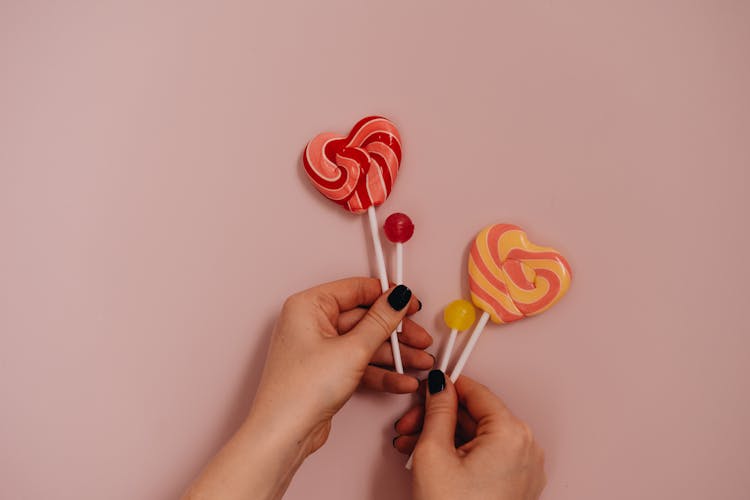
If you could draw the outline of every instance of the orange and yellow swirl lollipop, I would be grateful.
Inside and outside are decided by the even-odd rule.
[[[483,312],[452,372],[451,379],[455,382],[462,370],[481,333],[489,320],[499,324],[507,323],[538,314],[550,308],[569,290],[572,276],[569,264],[559,252],[551,248],[538,246],[530,242],[526,233],[520,227],[509,224],[495,224],[484,229],[478,234],[470,249],[468,268],[471,297],[475,306]]]

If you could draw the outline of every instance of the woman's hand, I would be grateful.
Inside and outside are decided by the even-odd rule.
[[[301,462],[324,443],[330,430],[331,419],[360,385],[373,390],[400,393],[415,392],[419,385],[414,377],[398,374],[383,368],[394,365],[389,340],[391,332],[403,319],[403,333],[399,335],[401,355],[405,367],[424,370],[433,367],[434,358],[422,350],[433,342],[425,330],[404,316],[418,312],[422,305],[403,284],[382,294],[378,279],[354,278],[325,284],[291,296],[285,303],[274,329],[261,381],[248,417],[237,432],[205,469],[184,497],[192,499],[280,499]]]
[[[413,453],[414,500],[451,500],[459,498],[465,500],[533,500],[538,498],[546,483],[543,452],[534,439],[528,426],[510,413],[502,401],[484,386],[465,376],[460,377],[455,386],[439,370],[433,370],[428,377],[428,388],[425,406],[413,407],[396,422],[396,430],[401,435],[394,440],[394,445],[401,453]]]
[[[397,393],[415,392],[419,385],[416,378],[386,370],[383,366],[391,367],[394,363],[389,339],[392,332],[405,315],[417,312],[422,306],[408,288],[402,285],[382,294],[379,281],[371,278],[355,278],[328,283],[291,296],[285,303],[274,330],[262,378],[251,412],[251,417],[293,430],[298,437],[304,439],[308,454],[319,448],[326,440],[333,415],[342,407],[359,385],[378,391]],[[405,367],[423,370],[433,367],[434,358],[422,350],[432,344],[432,339],[422,327],[407,319],[400,337],[400,350]]]

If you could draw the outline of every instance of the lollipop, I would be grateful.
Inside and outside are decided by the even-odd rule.
[[[497,324],[507,323],[544,312],[557,302],[569,289],[572,276],[570,266],[562,255],[554,249],[533,245],[523,230],[517,226],[508,224],[495,224],[484,229],[477,236],[471,247],[468,265],[470,290],[473,303],[483,312],[451,374],[451,381],[456,381],[485,326],[490,319]]]
[[[385,118],[377,116],[369,116],[359,121],[352,129],[348,136],[342,137],[333,133],[322,133],[312,139],[306,147],[304,155],[304,168],[317,190],[325,196],[353,213],[362,213],[382,204],[390,193],[399,169],[401,158],[401,142],[399,133],[394,124]]]
[[[359,121],[346,137],[331,133],[322,133],[315,137],[307,144],[303,157],[304,168],[312,183],[320,193],[349,211],[358,214],[367,211],[381,287],[384,292],[390,287],[374,208],[384,203],[390,193],[399,169],[401,158],[401,142],[399,133],[394,124],[384,117],[370,116]],[[403,374],[403,369],[396,331],[391,334],[391,343],[396,371]]]
[[[401,213],[393,213],[385,221],[384,226],[384,230],[387,237],[390,241],[396,244],[396,284],[403,284],[403,244],[412,237],[414,230],[414,225],[410,218],[405,214]],[[399,323],[397,330],[398,334],[402,332],[402,323]]]
[[[446,371],[458,332],[468,330],[476,319],[475,309],[471,302],[463,299],[452,301],[444,311],[444,322],[451,330],[448,340],[443,353],[439,369],[444,372]]]

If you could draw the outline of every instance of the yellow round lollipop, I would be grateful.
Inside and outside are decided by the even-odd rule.
[[[453,349],[458,332],[469,329],[473,324],[476,318],[475,306],[469,301],[463,299],[459,299],[452,302],[445,308],[443,317],[446,324],[451,330],[450,334],[443,353],[440,365],[440,370],[445,372]]]
[[[459,331],[467,330],[475,322],[476,316],[475,308],[471,302],[463,299],[459,299],[450,303],[444,310],[444,321],[449,328]]]

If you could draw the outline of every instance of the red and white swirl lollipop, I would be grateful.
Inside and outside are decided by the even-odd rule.
[[[304,168],[310,180],[319,192],[348,211],[358,214],[367,211],[381,287],[384,292],[389,288],[389,284],[375,211],[375,207],[384,203],[390,193],[399,170],[402,154],[400,134],[394,124],[387,119],[379,116],[369,116],[358,121],[347,136],[341,136],[334,133],[322,133],[313,138],[306,146],[303,157]],[[404,373],[396,331],[391,334],[391,342],[396,372]]]

